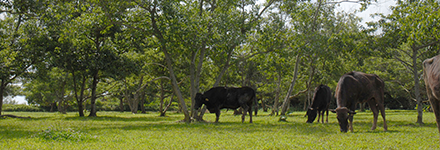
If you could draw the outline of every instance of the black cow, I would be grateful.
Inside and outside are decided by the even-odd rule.
[[[197,93],[195,99],[195,109],[198,110],[204,103],[210,113],[216,113],[216,122],[218,122],[220,114],[220,110],[224,108],[235,109],[242,107],[243,111],[242,116],[242,122],[244,122],[246,113],[249,112],[250,119],[250,123],[252,123],[252,112],[251,114],[253,102],[256,101],[256,96],[255,92],[252,88],[248,87],[237,88],[225,87],[214,87],[203,93]]]
[[[325,111],[327,116],[326,119],[326,123],[328,123],[328,110],[331,98],[331,91],[329,87],[322,84],[315,88],[314,95],[313,97],[311,106],[308,109],[306,115],[308,118],[307,123],[313,123],[318,113],[318,123],[320,118],[322,115],[322,121],[320,122],[324,123],[324,113]]]
[[[435,117],[436,117],[436,121],[439,133],[440,133],[440,55],[435,56],[435,57],[427,59],[423,62],[423,75],[425,83],[427,93],[428,97],[429,100],[433,109]]]
[[[373,113],[374,118],[373,125],[371,130],[375,130],[377,124],[378,114],[378,109],[380,110],[384,123],[384,131],[387,131],[387,126],[385,117],[384,98],[384,81],[374,74],[368,74],[360,72],[354,72],[354,71],[343,75],[338,82],[335,93],[337,104],[337,108],[331,111],[337,114],[337,118],[339,123],[341,132],[347,132],[348,128],[353,133],[353,125],[352,127],[353,115],[355,114],[356,104],[360,103],[367,102],[370,108]]]

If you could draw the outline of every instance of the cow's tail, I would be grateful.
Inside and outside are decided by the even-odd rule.
[[[258,100],[255,93],[254,92],[253,99],[255,104],[254,105],[254,115],[257,116],[258,110]]]

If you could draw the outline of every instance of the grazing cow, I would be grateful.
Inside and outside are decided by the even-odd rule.
[[[384,81],[374,74],[368,74],[360,72],[354,72],[354,71],[343,75],[338,82],[335,93],[337,104],[337,108],[331,112],[336,113],[340,128],[340,132],[347,132],[348,128],[353,133],[353,127],[352,123],[353,119],[353,115],[355,114],[356,104],[366,102],[368,103],[373,113],[374,118],[373,125],[371,130],[375,130],[377,122],[378,116],[378,108],[380,111],[383,119],[384,131],[387,131],[387,126],[385,117],[384,98]]]
[[[314,95],[313,97],[311,106],[308,109],[306,115],[308,118],[307,123],[313,123],[318,113],[318,123],[320,118],[322,115],[322,121],[320,122],[324,123],[324,111],[327,114],[326,123],[328,123],[328,108],[330,103],[331,97],[331,91],[329,87],[322,84],[315,88]]]
[[[423,75],[425,83],[427,94],[435,115],[436,119],[437,126],[440,134],[440,125],[439,127],[440,119],[440,68],[440,55],[438,55],[432,58],[428,59],[426,59],[423,63]]]
[[[249,112],[250,119],[250,123],[252,123],[252,112],[251,114],[253,102],[256,101],[256,96],[255,92],[252,88],[248,87],[237,88],[225,87],[214,87],[203,93],[197,93],[195,99],[195,109],[198,110],[204,103],[210,113],[216,113],[216,122],[218,122],[220,114],[220,110],[224,108],[235,109],[240,107],[243,109],[242,118],[242,123],[244,122],[246,113]]]

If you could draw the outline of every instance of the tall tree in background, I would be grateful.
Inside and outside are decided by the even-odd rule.
[[[423,101],[420,95],[420,89],[421,87],[419,81],[422,71],[421,62],[425,59],[438,54],[438,47],[440,43],[440,24],[434,20],[440,20],[439,1],[427,0],[429,1],[399,1],[397,7],[392,7],[393,13],[386,16],[382,15],[382,19],[378,23],[378,27],[381,27],[383,32],[379,42],[383,48],[382,47],[382,52],[386,52],[390,57],[398,61],[412,74],[414,82],[414,97],[417,102],[417,110],[418,114],[416,123],[423,124]]]
[[[3,95],[4,97],[5,90],[13,81],[27,73],[34,64],[41,62],[44,57],[46,50],[52,48],[48,40],[43,31],[44,30],[41,25],[34,17],[40,13],[40,8],[44,8],[45,1],[27,1],[23,0],[11,1],[8,0],[0,2],[0,15],[5,16],[0,22],[0,81],[1,79],[0,88],[0,114],[2,113]]]
[[[58,106],[58,112],[65,114],[68,105],[72,103],[70,100],[74,96],[70,94],[72,90],[71,86],[69,86],[71,83],[71,76],[68,72],[64,72],[63,70],[56,67],[44,69],[41,67],[32,75],[26,78],[23,82],[24,92],[29,104],[39,104],[43,106],[51,105],[51,112],[53,111],[55,106]]]
[[[114,78],[118,76],[129,74],[136,69],[131,60],[127,58],[124,50],[113,47],[111,39],[114,38],[116,33],[121,32],[120,26],[110,23],[104,14],[100,6],[92,1],[85,1],[81,2],[73,1],[65,3],[56,1],[49,5],[51,8],[46,13],[46,18],[52,21],[50,25],[52,33],[52,39],[57,43],[57,47],[51,54],[52,58],[50,62],[53,65],[59,67],[72,74],[73,78],[73,87],[78,106],[79,115],[84,117],[83,108],[83,103],[88,97],[84,92],[89,88],[91,93],[89,97],[91,101],[90,117],[96,116],[96,108],[95,103],[98,95],[97,88],[99,82],[106,77]],[[63,5],[58,5],[59,3],[63,3]]]
[[[291,85],[288,92],[292,92],[291,88],[306,88],[294,95],[309,91],[304,102],[304,108],[306,108],[311,98],[313,82],[317,82],[314,78],[316,73],[320,74],[321,84],[329,84],[327,83],[322,83],[322,81],[330,82],[330,78],[336,76],[331,72],[319,73],[328,68],[325,64],[336,61],[341,50],[340,48],[332,47],[331,39],[343,39],[348,33],[351,34],[359,32],[357,26],[353,29],[350,25],[358,23],[354,16],[347,15],[344,13],[334,13],[335,5],[324,0],[319,0],[316,2],[300,2],[296,3],[292,2],[285,2],[282,6],[282,11],[289,15],[290,18],[291,32],[288,40],[291,44],[288,50],[293,51],[298,54],[301,61],[295,61],[298,62],[305,62],[306,64],[301,63],[302,69],[301,74],[307,74],[303,84],[295,85]],[[286,105],[291,93],[287,93],[283,105],[281,115],[285,115],[288,105]],[[291,84],[294,84],[296,79],[294,75]],[[338,69],[338,66],[333,69]]]

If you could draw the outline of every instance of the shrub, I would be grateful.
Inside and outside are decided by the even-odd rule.
[[[96,138],[96,135],[95,137],[91,137],[91,136],[82,132],[73,130],[74,129],[67,128],[69,129],[57,129],[52,126],[47,129],[42,131],[36,135],[35,136],[35,137],[39,137],[46,140],[67,141],[65,140],[72,141],[84,141],[90,139]]]
[[[19,111],[36,112],[42,112],[45,111],[37,106],[28,105],[22,104],[15,105],[9,104],[4,104],[2,110],[3,111],[8,112]]]

